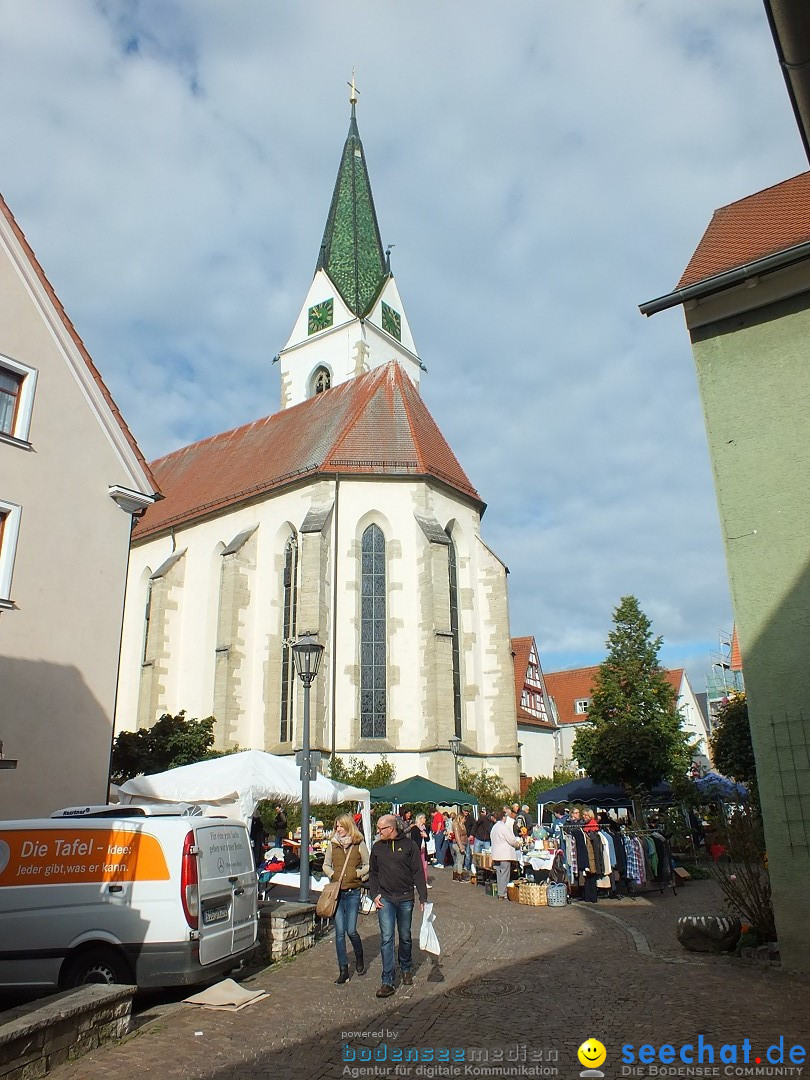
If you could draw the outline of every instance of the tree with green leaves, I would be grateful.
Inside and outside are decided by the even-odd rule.
[[[150,728],[142,728],[134,732],[123,731],[114,739],[111,758],[111,778],[114,783],[119,784],[139,774],[153,774],[184,765],[222,756],[223,752],[213,750],[215,718],[195,719],[186,717],[184,709],[175,715],[165,714]]]
[[[467,793],[476,798],[479,806],[486,806],[489,811],[512,803],[517,797],[505,783],[498,774],[483,766],[479,771],[472,770],[465,763],[460,761],[458,766],[459,790]]]
[[[746,697],[744,693],[733,693],[721,703],[714,717],[711,738],[711,746],[713,761],[716,767],[723,775],[744,783],[749,786],[756,786],[756,765],[753,750]]]
[[[677,695],[658,659],[662,638],[652,636],[651,624],[634,596],[622,597],[613,614],[614,626],[607,638],[608,655],[599,668],[588,713],[589,723],[578,731],[573,746],[574,757],[596,783],[623,785],[635,798],[662,781],[685,775],[689,767],[694,747],[682,724],[676,705]]]
[[[351,757],[347,765],[340,757],[335,755],[329,761],[329,775],[332,780],[354,786],[369,789],[383,787],[394,782],[396,773],[395,766],[387,760],[386,755],[382,755],[380,761],[371,768],[363,761],[355,757]]]

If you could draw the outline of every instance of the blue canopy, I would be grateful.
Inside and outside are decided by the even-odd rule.
[[[574,802],[603,807],[628,807],[632,805],[632,796],[622,786],[597,784],[589,778],[579,778],[558,787],[538,794],[537,798],[540,805],[547,805],[551,803]],[[648,796],[660,803],[670,803],[673,798],[671,785],[666,780],[652,789]]]
[[[734,781],[714,771],[709,771],[705,776],[694,781],[699,793],[705,798],[723,800],[744,800],[748,795],[748,789],[744,784]]]

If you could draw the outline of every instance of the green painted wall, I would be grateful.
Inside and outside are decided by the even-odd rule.
[[[797,296],[691,330],[726,552],[732,598],[742,654],[764,817],[778,934],[784,966],[810,972],[810,921],[806,916],[810,877],[810,541],[810,292]]]

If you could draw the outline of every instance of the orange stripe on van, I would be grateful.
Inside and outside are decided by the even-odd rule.
[[[67,828],[0,832],[0,886],[41,885],[69,883],[94,883],[168,880],[170,876],[162,848],[154,836],[137,832],[97,829]]]

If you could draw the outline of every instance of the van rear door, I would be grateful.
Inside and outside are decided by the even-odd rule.
[[[240,953],[255,943],[256,934],[257,881],[248,832],[243,824],[224,823],[195,827],[196,842],[199,850],[199,909],[200,961],[202,965],[213,963],[233,953]]]

